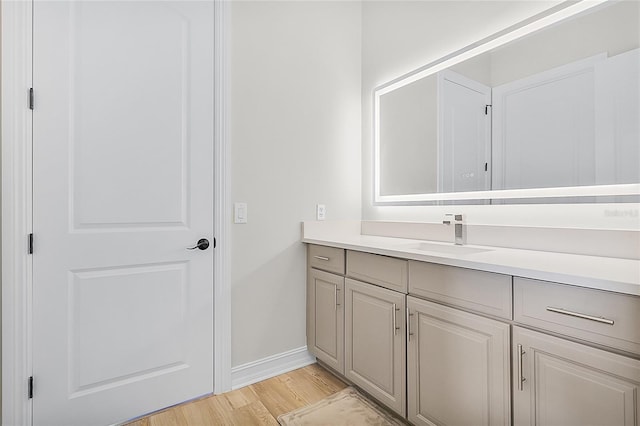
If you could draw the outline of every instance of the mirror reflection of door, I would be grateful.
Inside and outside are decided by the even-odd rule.
[[[548,187],[590,185],[595,184],[594,129],[594,69],[596,64],[606,58],[603,54],[508,83],[494,88],[493,147],[494,164],[493,189],[544,188]]]
[[[637,119],[640,113],[640,49],[636,49],[610,57],[603,53],[493,88],[494,107],[492,148],[494,164],[491,189],[542,188],[560,186],[579,186],[603,184],[632,183],[640,181],[640,126]]]
[[[486,190],[490,189],[490,167],[489,160],[491,149],[491,88],[481,83],[449,70],[438,73],[438,192],[456,192]]]

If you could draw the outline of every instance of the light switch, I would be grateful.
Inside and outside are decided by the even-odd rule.
[[[247,203],[243,203],[237,202],[239,203],[234,203],[234,223],[239,224],[247,223]]]
[[[317,204],[316,209],[316,219],[319,220],[325,220],[326,212],[326,206],[323,204]]]

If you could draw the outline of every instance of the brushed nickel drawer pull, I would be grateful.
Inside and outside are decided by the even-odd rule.
[[[560,308],[550,307],[549,306],[545,308],[548,311],[561,314],[580,318],[594,321],[610,325],[614,325],[614,321],[603,317],[597,317],[589,315],[574,312],[570,311]]]
[[[328,257],[320,256],[316,255],[312,256],[317,259],[325,261],[329,261],[331,259]]]
[[[526,352],[522,350],[522,345],[518,343],[517,347],[518,355],[518,387],[519,391],[523,391],[523,384],[526,380],[527,379],[523,377],[523,365],[522,358],[523,356]]]
[[[394,302],[392,306],[393,310],[393,319],[392,324],[394,331],[394,335],[397,335],[397,333],[399,329],[399,327],[397,327],[397,323],[396,312],[400,310]]]
[[[411,332],[411,318],[414,314],[410,312],[410,310],[407,306],[406,311],[406,321],[407,325],[408,341],[412,340],[411,339],[411,337],[414,333]]]

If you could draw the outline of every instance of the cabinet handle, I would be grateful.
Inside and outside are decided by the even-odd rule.
[[[415,314],[410,313],[410,311],[408,307],[406,309],[406,318],[408,337],[407,336],[409,342],[410,341],[413,334],[411,331],[411,317]]]
[[[393,303],[393,323],[392,321],[394,331],[394,335],[397,335],[397,333],[399,329],[399,327],[397,327],[397,323],[396,312],[400,310],[399,309],[395,303]]]
[[[334,293],[335,303],[334,310],[337,311],[338,307],[340,304],[338,298],[338,292],[339,290],[337,285],[335,285],[334,289]]]
[[[331,259],[328,257],[320,256],[316,255],[312,256],[317,259],[325,261],[329,261]]]
[[[519,391],[523,391],[523,384],[526,380],[527,379],[523,377],[523,371],[522,358],[525,353],[526,355],[526,352],[522,350],[522,345],[518,343],[517,347],[518,355],[518,387]]]
[[[546,307],[547,312],[548,311],[561,314],[580,318],[598,322],[610,325],[614,325],[614,321],[607,319],[603,317],[597,317],[589,315],[574,312],[566,310],[562,308],[548,307]]]

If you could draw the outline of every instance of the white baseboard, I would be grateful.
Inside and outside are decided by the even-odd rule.
[[[231,373],[231,377],[232,389],[236,389],[270,378],[314,363],[316,361],[314,356],[309,353],[306,346],[298,348],[241,365],[232,368]]]

